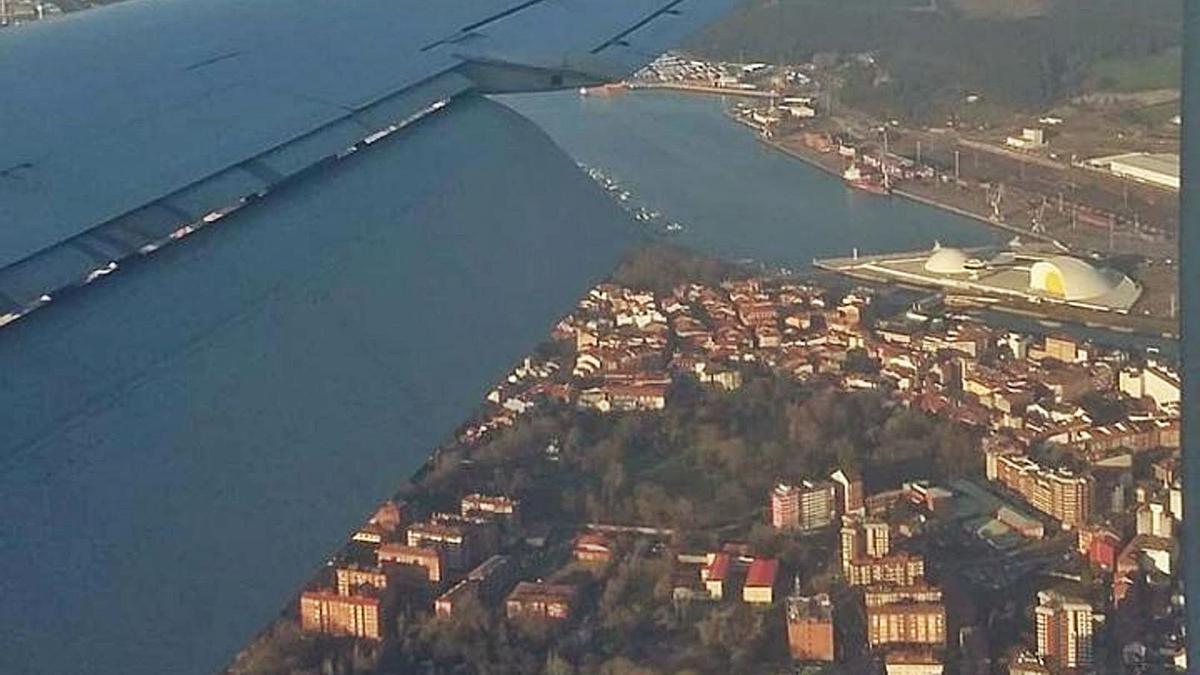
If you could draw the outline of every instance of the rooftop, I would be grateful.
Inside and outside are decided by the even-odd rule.
[[[747,573],[745,586],[750,587],[770,587],[774,586],[778,570],[778,561],[775,559],[756,558],[751,564]]]
[[[523,581],[518,583],[508,597],[509,601],[527,601],[551,599],[556,600],[573,601],[577,593],[575,586]]]

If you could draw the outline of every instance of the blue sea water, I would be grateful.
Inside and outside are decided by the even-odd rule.
[[[802,270],[815,257],[849,256],[855,246],[863,253],[930,248],[936,240],[948,245],[969,246],[995,243],[1010,238],[978,222],[899,198],[882,197],[848,189],[841,180],[758,142],[752,130],[731,122],[723,111],[728,102],[716,97],[664,92],[637,91],[582,96],[572,91],[509,97],[505,102],[540,125],[577,160],[612,175],[648,207],[687,227],[680,241],[730,258],[750,258]]]

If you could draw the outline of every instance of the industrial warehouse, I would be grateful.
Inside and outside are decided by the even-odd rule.
[[[1055,302],[1093,310],[1127,313],[1141,295],[1141,286],[1120,271],[1096,266],[1085,260],[1048,247],[1027,245],[1014,240],[1008,248],[959,249],[935,244],[933,250],[813,261],[819,267],[851,276],[923,286],[935,286],[988,299],[1014,298],[1034,303]]]
[[[1173,190],[1180,190],[1180,162],[1179,155],[1171,153],[1147,153],[1141,152],[1123,154],[1092,159],[1084,163],[1088,167],[1107,171],[1118,177]]]

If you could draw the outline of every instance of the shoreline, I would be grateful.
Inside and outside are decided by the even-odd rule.
[[[1050,236],[1034,233],[1010,224],[993,220],[983,215],[905,189],[893,189],[891,195],[979,222],[986,226],[1012,234],[1064,247],[1062,243]],[[1108,331],[1123,335],[1135,335],[1147,338],[1179,341],[1179,330],[1158,330],[1141,326],[1139,320],[1126,323],[1112,321],[1103,316],[1093,317],[1073,317],[1063,320],[1064,324]],[[817,169],[840,180],[840,174],[814,156],[764,136],[756,127],[740,120],[727,109],[725,113],[726,117],[736,124],[750,128],[758,142],[769,148]],[[987,308],[1011,315],[1034,319],[1061,320],[1060,316],[1039,310],[998,302]],[[887,283],[878,279],[837,270],[822,266],[813,261],[812,268],[858,281],[876,284]],[[923,290],[939,291],[931,288],[919,287]]]
[[[977,221],[985,225],[1014,234],[1050,243],[1061,244],[1058,240],[1046,235],[1035,233],[1011,224],[994,220],[983,215],[944,202],[937,199],[899,188],[893,188],[891,195]],[[760,133],[755,133],[756,139],[765,146],[819,169],[824,172],[840,179],[840,175],[817,159],[777,141],[765,137]],[[727,116],[736,123],[745,125],[727,112]]]
[[[628,91],[646,90],[651,91],[672,91],[695,94],[738,97],[743,98],[769,99],[779,96],[777,92],[764,91],[757,89],[735,89],[716,87],[708,87],[697,85],[666,83],[626,83],[624,89]]]

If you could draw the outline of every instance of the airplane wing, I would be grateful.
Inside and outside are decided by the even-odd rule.
[[[0,316],[19,314],[99,268],[162,245],[189,228],[224,215],[322,163],[339,159],[463,95],[576,87],[623,77],[730,5],[732,0],[509,0],[442,1],[354,0],[352,6],[326,0],[133,0],[109,8],[10,30],[0,36],[0,229]]]
[[[395,490],[582,291],[610,269],[632,240],[628,216],[533,124],[480,93],[582,85],[628,72],[726,4],[699,0],[490,0],[418,2],[387,0],[134,0],[99,10],[0,32],[0,313],[46,305],[0,331],[0,673],[211,673],[280,607],[376,501]],[[121,267],[82,289],[76,286],[112,261]]]

